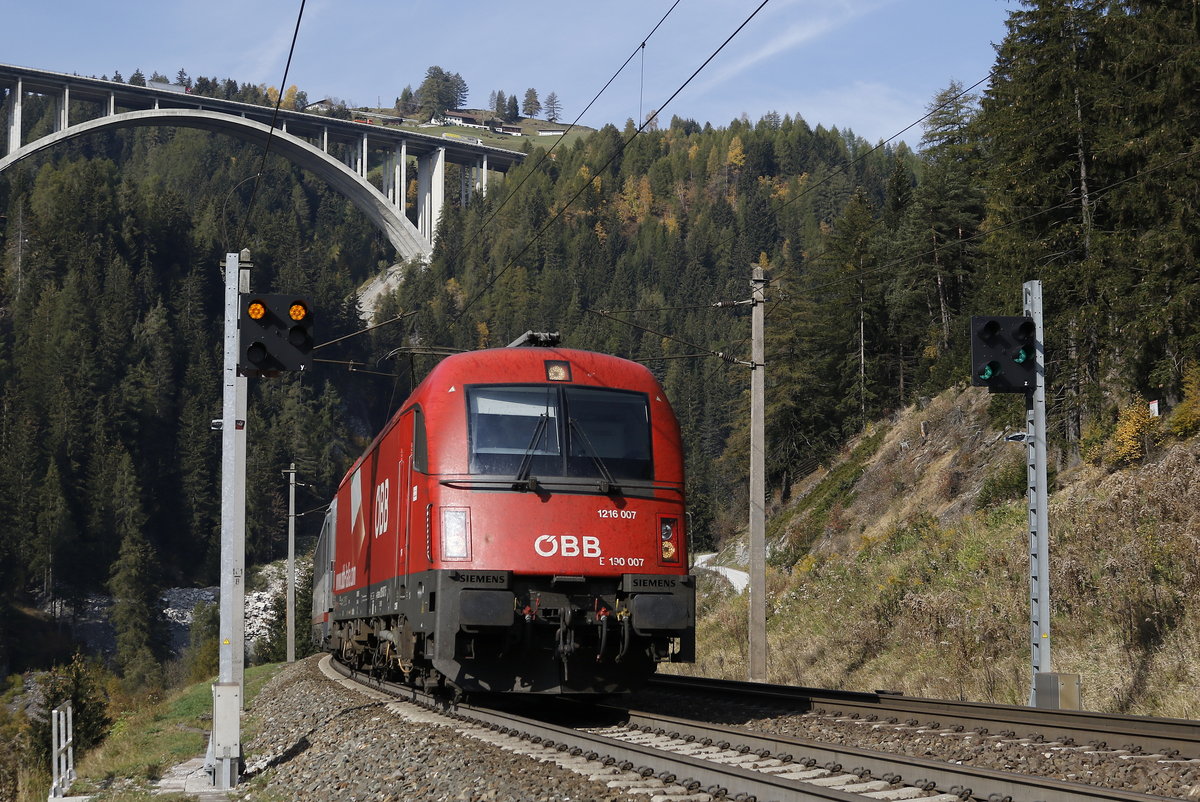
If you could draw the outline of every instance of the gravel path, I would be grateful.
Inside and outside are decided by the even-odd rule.
[[[247,745],[247,782],[237,794],[240,799],[266,802],[338,799],[347,802],[394,800],[521,802],[616,802],[623,795],[600,782],[463,734],[464,727],[408,703],[392,701],[325,676],[319,669],[320,656],[311,657],[283,670],[254,698],[249,716],[261,733]]]

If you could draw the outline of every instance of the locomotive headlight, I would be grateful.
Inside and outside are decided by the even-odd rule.
[[[665,562],[677,562],[679,550],[675,541],[676,532],[678,527],[678,519],[672,518],[661,518],[660,523],[661,547],[661,559]]]
[[[447,560],[465,560],[470,559],[471,544],[469,512],[466,508],[441,508],[441,558]]]
[[[563,382],[571,381],[571,367],[569,362],[560,360],[545,360],[544,365],[545,365],[546,377],[548,381]]]

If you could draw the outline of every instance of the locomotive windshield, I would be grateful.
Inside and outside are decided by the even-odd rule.
[[[653,476],[648,400],[644,393],[587,387],[546,385],[492,385],[467,387],[471,474],[554,476],[588,478],[650,480]]]

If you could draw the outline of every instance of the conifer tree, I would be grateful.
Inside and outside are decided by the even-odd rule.
[[[529,118],[536,117],[542,109],[542,105],[538,98],[536,90],[531,87],[526,90],[521,108],[523,116]]]
[[[1100,0],[1069,0],[1053,3],[1023,1],[1026,8],[1010,14],[1007,34],[999,49],[992,84],[984,99],[981,120],[995,168],[991,171],[988,226],[997,232],[988,238],[989,280],[981,285],[982,299],[995,309],[1012,297],[1036,266],[1043,284],[1047,318],[1055,322],[1047,337],[1057,339],[1074,363],[1061,389],[1066,412],[1064,433],[1069,442],[1079,442],[1084,424],[1099,414],[1099,376],[1104,372],[1100,339],[1105,327],[1101,311],[1122,292],[1119,287],[1098,280],[1109,260],[1105,239],[1097,234],[1108,226],[1097,224],[1094,188],[1124,175],[1110,172],[1097,141],[1104,128],[1103,99],[1111,90],[1105,73],[1113,59],[1110,49],[1115,43],[1104,35],[1109,4]]]
[[[546,96],[543,107],[548,121],[557,123],[562,112],[562,108],[558,97],[555,92],[551,92]]]
[[[116,655],[126,686],[131,689],[154,688],[161,684],[162,676],[155,649],[162,643],[162,626],[159,596],[157,557],[143,530],[148,520],[143,508],[140,488],[129,453],[123,452],[120,457],[116,485],[113,489],[117,510],[117,530],[121,538],[119,555],[111,570],[108,586],[113,599],[111,618],[116,634]]]

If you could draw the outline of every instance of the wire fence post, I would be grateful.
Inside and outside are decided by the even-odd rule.
[[[48,799],[64,798],[75,778],[73,744],[73,703],[68,700],[51,711],[52,736],[52,772],[53,778]]]

